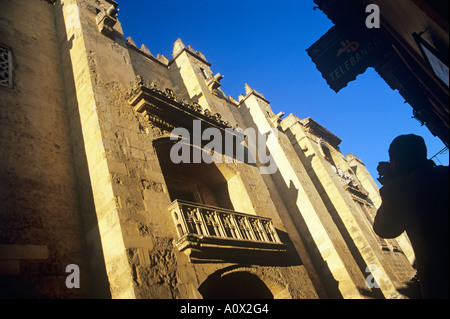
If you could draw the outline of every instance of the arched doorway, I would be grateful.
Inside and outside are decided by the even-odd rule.
[[[221,276],[217,276],[213,275],[206,280],[199,288],[199,291],[204,299],[273,299],[274,297],[271,291],[262,280],[255,275],[245,271],[237,271]]]

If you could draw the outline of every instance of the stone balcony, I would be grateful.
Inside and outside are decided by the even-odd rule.
[[[192,262],[198,262],[206,260],[220,262],[228,261],[259,260],[267,259],[286,251],[286,245],[281,242],[270,218],[261,217],[237,212],[230,210],[179,200],[175,200],[169,208],[171,214],[179,236],[176,245],[179,251],[186,253]]]

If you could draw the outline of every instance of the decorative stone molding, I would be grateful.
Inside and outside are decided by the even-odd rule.
[[[12,67],[13,63],[12,62],[12,50],[4,45],[0,44],[0,85],[6,87],[12,88],[13,86],[13,80],[12,82],[13,77],[12,72],[13,72]]]
[[[341,168],[339,164],[337,164],[337,167],[331,165],[334,172],[335,173],[339,176],[343,185],[344,189],[353,195],[358,197],[359,198],[363,199],[367,198],[369,194],[355,179],[350,173],[344,172]]]
[[[307,118],[302,120],[301,120],[304,127],[307,132],[322,139],[326,141],[332,146],[338,149],[339,145],[342,141],[342,140],[316,122],[311,118]]]
[[[286,245],[281,242],[270,218],[261,217],[237,212],[225,209],[178,200],[175,200],[168,209],[171,214],[179,237],[176,246],[179,250],[184,252],[190,257],[191,261],[208,259],[212,259],[218,261],[223,261],[234,256],[250,255],[252,254],[265,256],[267,259],[267,254],[286,252]]]
[[[222,116],[218,113],[213,113],[208,109],[204,109],[196,102],[189,102],[185,99],[178,99],[172,89],[168,88],[162,90],[154,83],[147,86],[142,77],[138,75],[136,79],[135,87],[130,94],[128,101],[130,105],[134,107],[135,111],[142,114],[145,117],[153,124],[166,131],[170,131],[176,127],[183,127],[189,130],[193,124],[193,120],[202,120],[202,128],[215,127],[224,130],[231,127],[229,122],[222,120]]]

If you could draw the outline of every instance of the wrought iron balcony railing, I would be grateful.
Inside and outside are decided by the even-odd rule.
[[[180,251],[186,251],[190,257],[223,259],[223,257],[231,252],[243,251],[247,252],[278,252],[286,250],[286,245],[281,242],[270,218],[261,217],[253,215],[241,213],[230,210],[194,203],[179,200],[175,200],[171,205],[169,209],[176,227],[179,237],[180,237],[176,244]]]

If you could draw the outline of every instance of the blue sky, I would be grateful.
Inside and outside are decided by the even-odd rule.
[[[244,82],[261,93],[270,101],[274,113],[283,112],[287,115],[293,113],[301,118],[311,117],[342,140],[340,148],[344,155],[352,153],[362,160],[373,177],[377,177],[376,167],[379,161],[388,160],[387,150],[391,141],[400,134],[416,134],[422,136],[427,144],[429,158],[444,148],[444,144],[430,133],[428,129],[412,118],[412,107],[404,101],[397,91],[393,91],[373,69],[369,69],[337,94],[330,88],[305,51],[334,25],[321,10],[312,10],[315,5],[312,0],[281,0],[277,1],[255,0],[177,0],[173,1],[159,0],[119,0],[119,18],[126,38],[131,36],[139,47],[144,43],[154,55],[162,54],[171,59],[174,42],[180,37],[186,45],[192,45],[195,50],[201,51],[212,65],[212,72],[224,75],[221,88],[225,94],[236,98],[245,92]],[[448,152],[434,159],[437,164],[449,165],[449,156]]]

